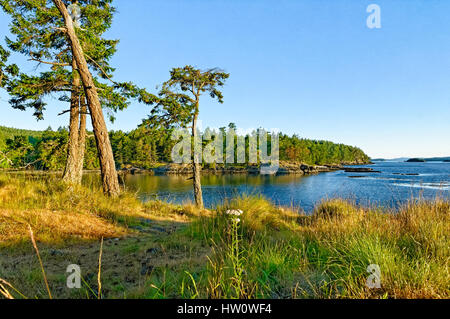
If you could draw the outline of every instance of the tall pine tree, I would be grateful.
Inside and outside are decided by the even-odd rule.
[[[173,68],[170,72],[170,79],[162,84],[162,88],[159,94],[160,99],[155,107],[152,111],[149,119],[149,123],[154,125],[167,124],[177,124],[185,127],[191,122],[191,134],[194,146],[191,159],[193,167],[193,185],[195,202],[197,207],[203,208],[203,200],[201,184],[201,178],[202,156],[196,151],[200,138],[198,134],[197,124],[198,120],[200,104],[200,98],[203,94],[207,93],[211,98],[216,99],[219,103],[223,103],[223,94],[219,89],[224,86],[225,82],[229,77],[229,74],[217,69],[212,69],[204,71],[197,69],[192,66],[186,66],[181,68]]]
[[[42,119],[46,104],[45,97],[57,94],[60,100],[70,104],[70,108],[60,113],[70,113],[69,138],[67,160],[63,178],[70,183],[81,183],[84,154],[87,110],[90,110],[100,160],[104,163],[102,170],[105,191],[110,193],[108,184],[115,184],[115,167],[108,150],[109,139],[104,122],[101,106],[107,107],[111,118],[114,112],[126,108],[132,98],[151,103],[155,97],[130,83],[118,83],[113,80],[113,69],[109,64],[110,59],[116,51],[117,40],[108,40],[103,37],[104,32],[110,28],[115,10],[111,5],[111,0],[101,1],[56,1],[32,0],[12,1],[0,0],[0,6],[12,17],[11,32],[16,38],[6,40],[9,49],[27,56],[29,60],[46,69],[38,74],[29,74],[21,73],[7,83],[6,87],[12,97],[10,101],[13,107],[19,109],[33,108],[38,119]],[[83,77],[73,49],[78,43],[80,47],[78,52],[87,64],[84,70],[84,77],[92,81],[92,85],[84,85]],[[89,93],[96,90],[98,106],[88,103]],[[64,15],[70,11],[72,16],[68,22]],[[79,27],[73,27],[74,17]],[[69,32],[72,25],[73,35]],[[107,183],[105,179],[113,181]],[[79,11],[73,9],[79,7]]]

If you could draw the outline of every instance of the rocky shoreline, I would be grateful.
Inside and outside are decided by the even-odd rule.
[[[376,172],[371,169],[365,168],[348,168],[345,166],[364,165],[373,164],[371,163],[348,163],[324,165],[311,165],[299,163],[280,162],[280,168],[272,175],[312,175],[327,172],[331,172],[341,170],[356,172]],[[167,164],[151,169],[142,169],[134,167],[126,167],[119,170],[123,174],[133,174],[172,175],[192,175],[192,164]],[[204,167],[201,174],[206,175],[210,174],[215,175],[225,175],[242,174],[257,175],[261,174],[261,167],[257,165],[237,166],[228,166],[222,165],[214,168],[212,167]]]
[[[313,175],[326,172],[340,171],[360,173],[381,173],[370,168],[350,167],[348,166],[369,165],[374,163],[349,163],[322,165],[310,165],[302,163],[298,163],[280,162],[280,167],[271,175]],[[132,175],[145,174],[158,176],[171,175],[192,175],[192,164],[163,164],[154,168],[145,169],[129,165],[118,169],[118,175]],[[258,165],[236,166],[228,166],[222,165],[215,168],[211,167],[204,167],[201,173],[204,175],[235,175],[240,174],[257,175],[261,175],[261,167]],[[4,170],[0,169],[0,171],[11,173],[48,174],[61,174],[63,171],[47,171],[25,170]],[[84,170],[84,173],[99,173],[101,170]]]

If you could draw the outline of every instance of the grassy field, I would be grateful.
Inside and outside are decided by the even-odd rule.
[[[176,206],[161,202],[140,203],[134,194],[126,192],[116,199],[106,198],[100,191],[81,187],[71,188],[52,179],[46,181],[29,176],[19,178],[5,174],[0,177],[0,290],[5,298],[8,292],[15,298],[49,298],[49,290],[53,298],[370,298],[450,298],[449,247],[450,225],[450,203],[447,198],[430,201],[413,201],[395,211],[363,208],[339,199],[326,201],[318,205],[311,216],[300,214],[290,208],[276,207],[264,198],[255,196],[232,199],[213,210],[197,210],[190,204]],[[70,289],[66,287],[67,267],[70,263],[80,265],[83,282],[81,289]],[[381,287],[372,289],[367,286],[368,265],[379,265]],[[238,217],[225,212],[235,209],[242,210],[243,214]],[[39,252],[33,247],[30,226]]]

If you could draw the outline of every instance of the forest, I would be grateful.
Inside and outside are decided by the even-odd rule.
[[[23,130],[4,127],[0,127],[0,167],[7,169],[29,169],[51,171],[63,170],[66,162],[69,132],[65,126],[53,131],[51,127],[44,131]],[[149,169],[161,164],[171,162],[171,151],[176,141],[171,139],[171,130],[166,130],[151,128],[143,124],[131,132],[111,131],[109,134],[117,168],[122,169],[130,166],[145,169]],[[315,165],[355,163],[367,163],[370,159],[360,148],[326,141],[320,141],[301,138],[296,135],[291,136],[280,134],[280,160]],[[86,140],[86,148],[84,162],[84,169],[94,170],[99,168],[96,143],[92,132],[88,132]],[[227,128],[223,127],[219,129],[224,132]],[[234,127],[234,123],[230,123],[229,128]],[[248,146],[248,135],[245,142]]]

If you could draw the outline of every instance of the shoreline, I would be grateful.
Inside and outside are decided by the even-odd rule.
[[[239,174],[258,175],[315,175],[321,173],[345,170],[347,166],[372,165],[374,163],[348,163],[338,164],[316,165],[310,165],[302,163],[298,163],[280,162],[278,170],[272,174],[261,174],[262,167],[257,165],[237,166],[228,166],[222,165],[216,168],[206,167],[202,168],[201,175],[235,175]],[[135,167],[128,167],[120,169],[119,172],[123,174],[152,174],[157,176],[172,175],[192,175],[192,164],[166,164],[164,165],[150,169],[143,169]],[[368,169],[362,169],[367,173]]]
[[[349,172],[375,172],[371,169],[363,168],[348,168],[348,166],[352,166],[373,165],[375,163],[348,163],[338,164],[312,165],[301,163],[280,162],[279,168],[272,174],[261,174],[262,165],[230,166],[222,165],[216,168],[206,167],[202,167],[201,175],[236,175],[240,174],[257,175],[271,175],[275,176],[290,175],[315,175],[321,173],[333,172],[343,170],[349,170]],[[170,176],[179,175],[181,176],[192,175],[192,164],[169,164],[165,163],[159,166],[151,168],[138,168],[130,165],[116,170],[119,175],[130,175],[144,174],[158,176]],[[0,172],[7,173],[24,173],[40,175],[62,174],[64,171],[27,170],[10,169],[0,169]],[[84,174],[100,173],[100,168],[93,170],[83,170]]]

